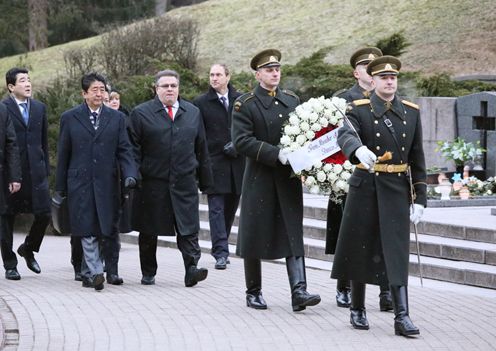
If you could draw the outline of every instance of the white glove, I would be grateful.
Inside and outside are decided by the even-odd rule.
[[[414,224],[418,224],[420,221],[424,211],[424,206],[423,206],[419,204],[412,204],[414,205],[410,206],[410,221]]]
[[[288,159],[287,155],[289,152],[289,150],[281,149],[278,155],[278,158],[281,163],[281,164],[286,165],[288,164]]]
[[[374,166],[376,159],[377,161],[377,156],[365,146],[361,146],[355,151],[355,155],[366,168],[366,169],[370,169]]]

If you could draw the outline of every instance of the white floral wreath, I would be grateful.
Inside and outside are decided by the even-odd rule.
[[[280,139],[280,147],[287,152],[291,152],[299,149],[311,142],[313,140],[343,125],[343,114],[346,109],[347,103],[344,99],[335,97],[327,99],[322,96],[318,98],[312,98],[306,102],[296,107],[295,111],[291,112],[288,120],[283,126],[282,136]],[[295,175],[303,177],[304,183],[309,189],[310,193],[317,194],[329,194],[331,200],[337,203],[341,203],[343,196],[348,192],[349,188],[347,181],[350,177],[355,167],[349,162],[341,151],[338,152],[302,171]]]

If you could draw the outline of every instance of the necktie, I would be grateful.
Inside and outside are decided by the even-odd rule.
[[[27,103],[21,103],[19,104],[22,108],[22,115],[25,123],[27,126],[29,119],[29,114],[28,110]]]
[[[92,115],[91,121],[94,127],[94,129],[97,129],[98,125],[98,113],[96,112],[91,112],[91,117]]]
[[[172,121],[174,118],[173,113],[172,106],[167,106],[167,111],[170,118]]]
[[[220,100],[222,104],[226,110],[227,112],[228,110],[228,105],[227,100],[225,96],[221,96],[220,99]]]

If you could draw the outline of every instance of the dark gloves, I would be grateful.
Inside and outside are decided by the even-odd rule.
[[[235,158],[239,155],[238,154],[231,140],[230,142],[229,142],[225,145],[224,146],[223,150],[224,154],[232,158]]]

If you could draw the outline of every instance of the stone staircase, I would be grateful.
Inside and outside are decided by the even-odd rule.
[[[421,222],[418,227],[418,235],[423,277],[438,280],[467,285],[496,289],[496,231],[487,229],[457,225],[452,225],[429,222]],[[332,255],[325,255],[326,208],[327,202],[322,198],[317,203],[312,200],[309,204],[305,200],[304,219],[304,238],[307,266],[322,269],[330,270],[332,266]],[[208,219],[208,208],[206,198],[202,194],[200,202],[200,245],[205,253],[209,253],[211,246]],[[415,237],[412,226],[411,242],[410,269],[410,275],[418,276],[419,272],[416,253]],[[238,217],[237,215],[230,238],[230,252],[234,254],[238,231]],[[159,242],[160,246],[176,247],[175,237],[160,237]],[[137,232],[121,235],[122,241],[127,242],[137,243]]]

